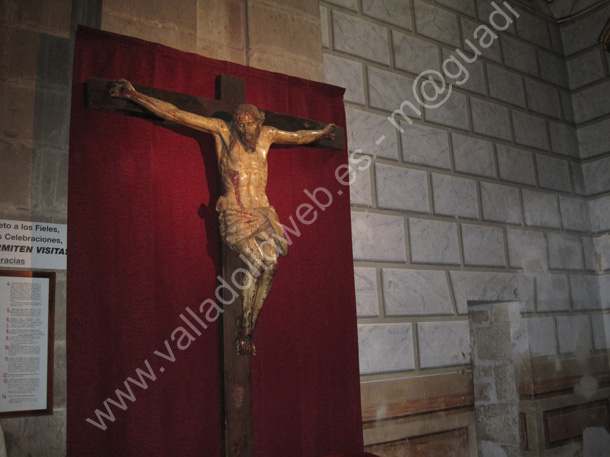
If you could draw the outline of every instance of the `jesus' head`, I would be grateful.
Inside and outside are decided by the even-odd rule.
[[[258,110],[254,105],[242,104],[234,110],[231,137],[232,143],[235,139],[239,140],[247,151],[252,152],[256,149],[257,142],[264,119],[264,113]]]

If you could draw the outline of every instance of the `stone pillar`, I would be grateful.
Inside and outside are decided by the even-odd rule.
[[[71,10],[72,0],[41,0],[35,1],[7,0],[0,3],[0,164],[0,219],[57,223],[67,223],[67,169],[72,57],[71,26],[72,21]],[[8,455],[19,457],[30,455],[45,457],[65,455],[66,403],[66,271],[57,271],[55,303],[54,379],[49,381],[53,383],[53,415],[3,418],[0,424],[5,436]]]
[[[521,306],[521,302],[469,302],[468,307],[471,342],[471,358],[473,366],[473,377],[475,400],[475,412],[479,457],[516,457],[520,455],[520,432],[518,381],[515,363],[515,334],[520,318],[519,310]]]

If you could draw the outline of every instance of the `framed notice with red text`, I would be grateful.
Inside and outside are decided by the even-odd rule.
[[[1,375],[0,390],[0,417],[9,417],[52,414],[53,408],[53,329],[54,315],[55,273],[51,272],[0,270],[0,371]]]

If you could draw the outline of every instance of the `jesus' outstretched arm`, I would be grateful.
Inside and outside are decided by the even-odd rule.
[[[113,81],[108,82],[107,93],[113,97],[127,99],[145,108],[149,111],[162,119],[174,122],[207,133],[218,134],[224,123],[218,119],[201,116],[182,110],[170,103],[143,94],[137,91],[129,81],[122,79]]]
[[[320,130],[301,130],[293,132],[274,129],[271,132],[274,143],[287,144],[307,144],[322,138],[334,137],[334,124],[329,124]]]

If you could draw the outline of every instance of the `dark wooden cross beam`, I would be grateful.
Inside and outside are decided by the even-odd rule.
[[[251,457],[253,453],[250,368],[250,357],[237,355],[235,344],[237,333],[236,321],[242,310],[242,295],[229,306],[224,307],[223,319],[223,346],[221,374],[224,404],[223,437],[223,456],[228,457]],[[139,92],[171,103],[183,110],[207,117],[214,117],[230,121],[235,107],[244,102],[244,83],[243,79],[227,75],[221,75],[216,78],[216,99],[208,99],[143,86],[133,85]],[[89,109],[116,112],[148,118],[157,119],[153,114],[128,100],[110,97],[105,91],[109,80],[89,79],[86,89],[86,104]],[[265,111],[265,123],[286,131],[295,131],[305,129],[323,129],[326,124],[264,110],[264,106],[259,108]],[[223,244],[222,261],[223,279],[230,283],[233,272],[243,266],[237,254]],[[308,145],[320,148],[341,150],[345,149],[344,130],[336,127],[334,138],[324,138]],[[234,297],[225,297],[228,301]],[[236,278],[241,284],[241,277]]]

